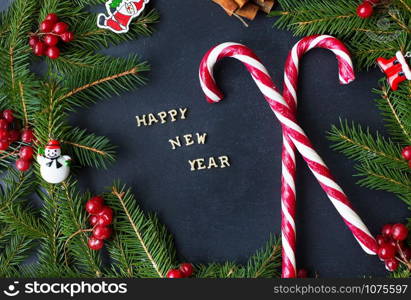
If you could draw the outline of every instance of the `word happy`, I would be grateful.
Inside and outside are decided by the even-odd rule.
[[[151,113],[142,115],[143,116],[136,116],[137,125],[138,127],[145,126],[150,126],[157,123],[164,124],[168,122],[174,122],[180,119],[181,120],[185,120],[186,118],[188,109],[186,108],[179,108],[178,110],[174,109],[167,111],[162,111],[156,114]]]

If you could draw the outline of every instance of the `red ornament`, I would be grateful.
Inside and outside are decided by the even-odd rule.
[[[385,266],[388,271],[392,272],[396,270],[399,266],[399,262],[394,258],[390,259],[385,260]]]
[[[21,159],[16,160],[16,168],[20,171],[24,172],[28,170],[29,170],[30,166],[31,166],[31,162],[20,158]]]
[[[7,130],[9,125],[9,123],[4,119],[0,119],[0,129],[2,129]]]
[[[60,56],[60,52],[59,48],[58,48],[54,46],[52,47],[47,48],[46,53],[45,51],[46,56],[53,60],[58,58]]]
[[[29,161],[30,160],[33,158],[34,151],[32,147],[28,146],[23,146],[20,148],[19,155],[19,156],[21,159]]]
[[[357,15],[361,18],[366,19],[364,18],[369,18],[373,13],[373,5],[368,2],[364,2],[358,6],[357,9]]]
[[[13,143],[14,142],[18,141],[20,138],[20,132],[17,130],[10,130],[9,133],[9,142]]]
[[[46,50],[46,46],[42,41],[38,41],[35,46],[34,45],[33,51],[36,56],[42,56],[44,55]]]
[[[93,198],[88,201],[87,202],[85,207],[87,212],[92,215],[95,215],[99,213],[103,208],[103,204],[95,199]]]
[[[0,151],[4,151],[8,149],[10,144],[8,141],[3,141],[5,140],[1,141],[0,142]]]
[[[49,21],[53,23],[54,24],[56,24],[59,20],[58,16],[56,15],[58,14],[52,13],[51,13],[47,15],[45,19],[47,21]]]
[[[62,22],[57,22],[59,23],[56,23],[52,29],[55,34],[61,35],[66,32],[68,31],[69,27],[66,23]]]
[[[4,141],[2,140],[8,141],[9,136],[9,132],[5,129],[0,129],[0,140],[1,140]]]
[[[387,237],[391,237],[392,224],[385,224],[382,228],[381,232],[384,237],[387,238]]]
[[[48,20],[43,21],[40,25],[40,31],[44,33],[47,33],[52,31],[53,30],[53,26],[55,26],[54,23]]]
[[[384,260],[394,258],[397,252],[395,247],[388,243],[384,243],[386,244],[381,245],[379,249],[378,250],[378,256],[382,259]]]
[[[180,270],[178,269],[173,269],[169,270],[166,276],[168,278],[184,278],[184,276]]]
[[[392,90],[397,90],[400,83],[406,80],[411,80],[411,70],[404,56],[401,51],[397,51],[395,56],[389,59],[387,59],[380,57],[377,59],[377,63],[381,70],[381,71],[385,73],[388,82]]]
[[[22,142],[27,143],[32,143],[34,139],[34,135],[32,130],[30,129],[24,129],[22,132],[21,138]]]
[[[308,276],[308,271],[305,269],[299,269],[297,273],[297,277],[300,278],[307,278]]]
[[[64,33],[60,36],[63,42],[68,43],[74,40],[74,34],[75,33],[71,32],[68,31]]]
[[[112,229],[106,226],[102,226],[98,225],[93,230],[93,236],[97,238],[97,239],[104,240],[109,239],[112,233]]]
[[[398,241],[402,241],[406,239],[408,235],[408,228],[403,224],[399,223],[392,226],[391,235],[394,240]]]
[[[184,277],[189,277],[193,274],[194,268],[193,270],[193,265],[189,263],[181,263],[179,269],[181,273],[182,273]]]
[[[408,161],[411,160],[411,146],[407,146],[403,148],[401,154],[404,159]]]
[[[95,251],[101,250],[104,245],[104,241],[96,238],[96,237],[93,236],[88,239],[88,247],[93,250],[97,250]]]
[[[3,117],[8,123],[12,123],[14,120],[14,112],[12,110],[8,109],[3,111]]]
[[[57,44],[59,41],[59,37],[56,35],[50,34],[46,34],[48,35],[45,35],[44,39],[44,43],[48,46],[53,46],[57,45]]]
[[[29,44],[33,49],[35,45],[39,42],[39,38],[36,36],[31,36],[29,39]]]

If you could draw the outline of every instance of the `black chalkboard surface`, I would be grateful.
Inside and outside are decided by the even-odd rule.
[[[99,194],[117,178],[131,186],[144,209],[156,212],[174,235],[181,259],[196,263],[219,262],[227,260],[245,261],[254,251],[265,243],[270,233],[280,233],[281,130],[278,122],[243,66],[234,60],[225,60],[216,68],[216,78],[226,95],[226,100],[218,104],[210,104],[205,101],[198,80],[198,66],[204,54],[210,47],[225,41],[241,42],[253,49],[270,71],[276,84],[281,87],[284,63],[289,50],[297,40],[291,33],[272,28],[273,20],[261,15],[246,28],[237,20],[226,15],[224,11],[210,1],[177,1],[153,0],[150,6],[156,7],[162,15],[154,36],[125,44],[104,51],[114,56],[125,56],[130,53],[138,53],[152,65],[148,85],[139,90],[110,99],[72,116],[72,122],[97,134],[107,136],[118,146],[118,161],[105,171],[88,169],[82,170],[79,180],[82,186]],[[377,69],[359,73],[356,81],[347,86],[339,86],[336,61],[332,53],[325,50],[314,50],[306,56],[301,66],[299,97],[299,118],[304,128],[372,232],[376,234],[384,223],[402,221],[408,213],[402,202],[389,193],[368,190],[355,185],[353,164],[340,154],[329,149],[331,144],[326,138],[326,131],[341,118],[353,120],[373,129],[383,130],[381,117],[375,105],[372,91],[382,74]],[[303,162],[299,159],[297,188],[298,194],[298,248],[297,257],[298,265],[317,273],[322,277],[386,276],[384,266],[377,258],[365,255],[316,181]],[[169,123],[138,127],[135,116],[187,107],[187,119]],[[188,160],[221,155],[229,155],[231,167],[191,172]],[[208,133],[206,145],[193,145],[172,150],[169,139],[196,133]],[[95,11],[103,11],[102,5]]]

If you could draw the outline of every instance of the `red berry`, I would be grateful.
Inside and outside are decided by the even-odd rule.
[[[12,123],[14,120],[14,112],[12,110],[8,109],[3,111],[3,117],[8,123]]]
[[[358,6],[357,9],[357,15],[361,18],[369,18],[373,13],[373,5],[368,2],[364,2]]]
[[[20,132],[17,130],[10,130],[9,133],[9,142],[13,143],[14,142],[18,141],[20,138]]]
[[[104,206],[98,214],[99,219],[98,220],[98,224],[104,226],[110,225],[112,223],[113,217],[113,211],[110,207],[106,206]]]
[[[404,159],[408,161],[411,160],[411,146],[407,146],[403,148],[401,154]]]
[[[408,228],[403,224],[399,223],[392,226],[391,234],[393,239],[397,241],[402,241],[406,239],[408,235]]]
[[[95,251],[102,249],[103,245],[104,245],[104,241],[96,238],[96,237],[93,236],[89,238],[88,243],[88,247],[93,250],[97,250]]]
[[[104,202],[104,198],[100,196],[95,196],[89,199],[95,201],[96,201],[102,204],[103,206]]]
[[[39,42],[39,38],[36,36],[30,36],[29,40],[29,44],[32,48]]]
[[[305,269],[299,269],[297,273],[297,277],[300,278],[307,278],[308,276],[308,271]]]
[[[59,22],[55,24],[52,30],[53,30],[53,32],[59,35],[61,35],[66,32],[68,31],[69,27],[66,23],[62,22]]]
[[[0,141],[0,150],[3,151],[7,150],[10,144],[8,141],[2,140],[4,141]]]
[[[391,237],[391,234],[392,224],[386,224],[382,227],[381,231],[382,235],[386,238]]]
[[[392,272],[396,270],[397,270],[398,266],[399,266],[399,262],[394,258],[390,259],[385,260],[385,266],[388,271]]]
[[[184,277],[190,277],[193,273],[193,265],[189,263],[181,263],[179,269],[181,273],[182,273]]]
[[[28,146],[23,146],[20,148],[19,155],[19,156],[21,159],[29,161],[30,160],[33,158],[34,151],[32,147]]]
[[[70,32],[68,31],[64,33],[60,36],[63,42],[68,43],[74,40],[74,36],[73,32]]]
[[[54,23],[48,20],[46,20],[41,23],[40,24],[40,31],[44,33],[47,33],[52,31],[53,30],[53,26],[55,25]]]
[[[59,48],[58,48],[54,46],[52,47],[47,48],[46,53],[45,51],[45,55],[51,59],[56,59],[60,56],[60,52]]]
[[[16,168],[20,171],[24,172],[28,170],[30,168],[31,164],[31,162],[20,158],[21,159],[16,160]]]
[[[168,278],[184,278],[184,276],[180,270],[176,269],[173,269],[169,270],[166,276]]]
[[[48,46],[53,46],[57,45],[57,44],[59,41],[59,37],[55,35],[51,34],[46,34],[48,35],[45,35],[44,39],[44,43]]]
[[[0,119],[0,129],[2,129],[7,130],[8,128],[9,123],[4,119]]]
[[[381,246],[382,244],[386,243],[386,239],[381,235],[377,235],[376,239],[377,245]]]
[[[394,258],[396,254],[396,247],[393,246],[393,245],[386,243],[382,245],[381,245],[379,249],[378,250],[378,254],[379,258],[384,259],[382,260]]]
[[[98,225],[93,230],[93,236],[98,239],[103,240],[109,239],[112,233],[112,229],[106,226],[102,226]]]
[[[7,141],[9,137],[9,132],[5,129],[0,129],[0,140],[2,140]]]
[[[102,203],[98,201],[93,198],[88,201],[87,202],[85,207],[87,212],[92,215],[96,215],[97,214],[103,209],[103,205]]]
[[[93,216],[90,216],[89,221],[90,225],[94,226],[97,225],[99,217],[95,215],[91,215]]]
[[[22,131],[21,138],[22,142],[27,143],[31,143],[34,139],[34,135],[32,130],[30,129],[25,129]]]
[[[33,49],[34,54],[37,56],[43,56],[45,54],[46,46],[42,41],[38,41],[40,42],[37,42]]]
[[[56,24],[57,23],[59,19],[57,15],[58,14],[52,13],[51,13],[47,15],[45,19],[47,21],[49,21],[53,23],[54,24]]]

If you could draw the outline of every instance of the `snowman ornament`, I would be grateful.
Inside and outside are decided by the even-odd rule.
[[[61,155],[61,149],[59,141],[55,140],[50,140],[45,148],[44,155],[38,155],[37,160],[40,165],[40,172],[43,179],[49,183],[53,184],[57,184],[62,182],[68,178],[70,171],[70,166],[71,158],[65,155]]]

